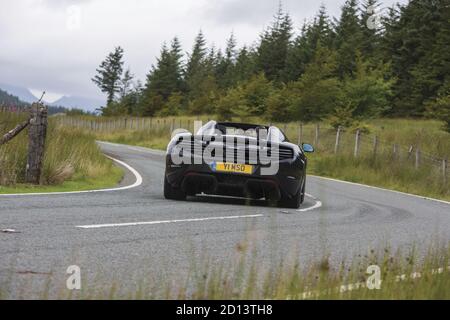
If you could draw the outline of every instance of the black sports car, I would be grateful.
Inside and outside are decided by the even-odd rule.
[[[184,132],[174,135],[167,147],[166,166],[164,185],[164,195],[166,199],[183,200],[188,196],[193,196],[201,193],[215,195],[242,196],[255,199],[265,199],[282,207],[298,208],[304,199],[305,189],[307,160],[305,153],[314,151],[313,147],[307,143],[300,146],[289,142],[284,133],[275,126],[266,126],[238,123],[210,121],[199,129],[195,135],[188,132]]]

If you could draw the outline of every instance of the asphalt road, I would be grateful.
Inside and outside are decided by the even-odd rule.
[[[342,258],[367,253],[371,248],[379,249],[388,245],[394,248],[424,248],[436,241],[450,242],[450,204],[388,191],[309,176],[307,182],[308,196],[299,211],[269,207],[263,202],[257,201],[249,204],[247,200],[211,197],[193,197],[184,202],[164,200],[162,192],[164,165],[164,153],[143,148],[101,143],[105,153],[125,162],[136,170],[142,177],[142,184],[131,189],[103,192],[72,194],[21,196],[0,196],[0,229],[14,229],[17,233],[0,232],[0,293],[2,298],[39,298],[44,291],[52,298],[66,297],[67,293],[66,284],[68,265],[78,265],[81,269],[83,286],[93,290],[110,288],[112,283],[118,284],[123,292],[135,292],[141,283],[161,288],[170,278],[173,284],[205,265],[231,265],[241,257],[244,252],[250,252],[260,268],[275,266],[281,261],[298,261],[305,264],[327,255],[336,263]],[[137,180],[131,171],[127,170],[126,176],[121,186],[132,185]]]

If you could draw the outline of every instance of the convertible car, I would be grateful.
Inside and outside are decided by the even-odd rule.
[[[165,176],[164,181],[164,195],[166,199],[183,200],[188,196],[194,196],[199,194],[218,195],[263,199],[281,207],[298,208],[304,200],[305,192],[307,160],[305,153],[314,151],[313,147],[308,144],[298,145],[291,143],[283,132],[278,127],[239,123],[209,121],[194,134],[187,132],[182,132],[174,135],[167,147]]]

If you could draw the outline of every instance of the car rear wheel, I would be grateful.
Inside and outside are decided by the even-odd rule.
[[[301,203],[301,194],[300,189],[294,196],[290,197],[286,196],[288,195],[283,195],[278,203],[280,207],[298,209]]]
[[[305,194],[306,178],[305,178],[301,192],[301,196],[300,203],[301,204],[304,202]]]
[[[303,202],[304,201],[305,193],[305,181],[304,184],[294,196],[290,197],[285,194],[282,194],[282,196],[278,204],[281,207],[289,208],[298,209]]]
[[[183,192],[181,188],[173,188],[167,180],[167,177],[165,177],[164,180],[164,195],[166,199],[175,200],[185,200],[186,198],[186,193]]]

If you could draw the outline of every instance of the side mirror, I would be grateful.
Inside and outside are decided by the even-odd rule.
[[[302,148],[305,153],[313,153],[314,151],[314,147],[312,145],[308,144],[307,145],[306,143],[302,145]]]

